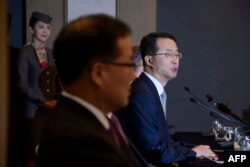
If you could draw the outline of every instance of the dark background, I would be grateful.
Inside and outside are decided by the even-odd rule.
[[[243,113],[250,115],[250,111],[242,112],[244,110],[249,110],[250,104],[249,96],[250,88],[250,79],[249,75],[250,67],[250,0],[182,0],[157,0],[157,31],[168,32],[172,33],[176,36],[179,49],[183,54],[183,58],[181,61],[179,73],[177,78],[167,84],[166,88],[168,95],[168,116],[170,124],[176,127],[172,129],[172,133],[176,131],[209,132],[211,128],[212,123],[215,119],[209,116],[208,110],[190,102],[188,93],[184,91],[184,86],[188,86],[192,92],[199,96],[202,100],[206,101],[206,94],[210,94],[231,107],[231,108],[238,116],[243,117]],[[25,43],[25,0],[8,0],[8,8],[12,15],[12,24],[9,36],[11,46],[21,48]]]
[[[207,103],[206,95],[209,94],[215,97],[219,100],[226,103],[238,116],[242,117],[242,110],[248,109],[250,105],[249,97],[250,87],[250,79],[249,75],[250,67],[250,0],[211,0],[207,1],[195,0],[157,0],[157,31],[173,33],[176,37],[179,50],[183,53],[183,59],[181,60],[179,73],[177,78],[167,84],[166,88],[168,95],[168,116],[170,124],[175,126],[174,131],[197,131],[207,133],[211,130],[212,123],[215,119],[209,116],[209,112],[198,105],[190,102],[188,93],[184,90],[184,86],[188,86],[190,90]]]
[[[158,32],[168,32],[172,33],[176,36],[179,49],[183,54],[183,59],[181,60],[179,73],[177,78],[167,84],[166,88],[168,96],[168,114],[169,124],[174,126],[170,133],[183,131],[188,132],[197,132],[210,133],[212,122],[216,119],[209,116],[209,111],[196,104],[189,102],[190,95],[184,89],[185,85],[189,87],[191,91],[201,98],[202,100],[207,102],[206,95],[209,94],[230,106],[233,111],[240,117],[242,117],[250,123],[250,102],[249,98],[250,88],[250,79],[249,75],[250,67],[250,0],[157,0],[157,21],[156,26]],[[9,127],[9,166],[15,166],[16,163],[22,164],[22,142],[23,138],[22,133],[22,102],[17,90],[17,73],[16,73],[18,49],[24,45],[26,40],[26,15],[26,0],[8,0],[8,9],[12,16],[11,25],[9,33],[10,65],[10,104]],[[215,107],[210,104],[211,107]]]
[[[17,48],[22,48],[25,43],[26,29],[25,24],[26,26],[25,17],[25,0],[8,0],[8,9],[9,13],[12,15],[11,21],[11,25],[9,35],[9,41],[10,45]]]

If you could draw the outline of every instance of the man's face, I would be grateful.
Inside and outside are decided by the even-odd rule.
[[[106,81],[105,79],[105,89],[106,99],[112,107],[114,105],[114,109],[118,109],[127,105],[128,104],[128,100],[130,93],[130,83],[135,79],[135,75],[132,59],[132,50],[131,43],[128,37],[122,37],[124,38],[119,38],[117,41],[117,45],[119,51],[121,51],[117,54],[119,54],[115,60],[112,60],[112,63],[116,63],[116,65],[112,64],[106,64],[107,68],[108,76]],[[131,66],[118,65],[121,63],[130,64]]]
[[[158,79],[162,80],[165,82],[166,80],[166,82],[176,77],[178,71],[180,58],[177,56],[168,56],[174,53],[178,53],[178,49],[176,44],[172,39],[166,38],[158,38],[156,42],[158,47],[157,55],[152,56],[152,64],[154,72],[154,73]],[[168,53],[168,55],[163,55],[166,53]]]

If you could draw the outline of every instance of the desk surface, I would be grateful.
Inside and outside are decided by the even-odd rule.
[[[214,150],[232,150],[232,145],[223,145],[223,148],[222,145],[218,143],[214,140],[214,136],[210,135],[202,135],[202,133],[196,132],[176,132],[174,136],[174,139],[183,143],[187,146],[193,147],[193,146],[202,144],[205,145],[210,145],[211,149]],[[199,160],[188,160],[184,162],[179,163],[179,166],[182,167],[219,167],[223,166],[223,164],[219,164],[210,160],[206,159],[203,159]],[[219,156],[219,160],[222,160],[223,158],[223,152],[219,151],[215,151],[218,156]]]
[[[193,147],[193,146],[202,144],[204,145],[208,145],[210,146],[212,150],[233,150],[233,142],[216,142],[213,135],[203,135],[202,133],[196,132],[176,132],[174,136],[174,139],[183,143],[188,146]]]

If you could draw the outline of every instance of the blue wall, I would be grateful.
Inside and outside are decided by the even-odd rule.
[[[25,30],[24,32],[25,23],[23,17],[24,19],[24,15],[23,14],[25,13],[24,8],[24,0],[8,0],[8,8],[10,13],[12,14],[11,27],[9,34],[9,44],[12,46],[19,48],[21,48],[24,44]]]
[[[250,107],[250,79],[249,75],[250,67],[250,1],[246,0],[211,0],[207,1],[195,0],[157,0],[157,31],[165,31],[173,33],[176,37],[180,52],[183,52],[184,57],[181,61],[181,67],[177,78],[169,83],[166,88],[168,93],[168,108],[170,124],[175,125],[175,131],[196,131],[209,132],[212,123],[215,119],[210,117],[208,111],[189,101],[189,95],[185,92],[183,87],[187,86],[206,102],[206,94],[210,94],[216,97],[220,100],[228,104],[238,116],[242,116],[242,110]]]

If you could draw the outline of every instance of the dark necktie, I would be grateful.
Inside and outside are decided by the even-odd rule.
[[[110,127],[109,131],[115,140],[118,145],[120,146],[123,144],[121,143],[126,143],[128,146],[128,142],[126,136],[123,131],[119,121],[117,117],[114,115],[113,114],[109,120],[110,120]]]
[[[140,166],[151,167],[148,163],[136,148],[129,140],[126,136],[117,117],[113,114],[112,115],[110,119],[109,118],[110,124],[109,132],[113,137],[118,145],[121,147],[125,145],[125,147],[129,148],[129,150],[133,156],[133,157],[136,162],[138,167]]]

